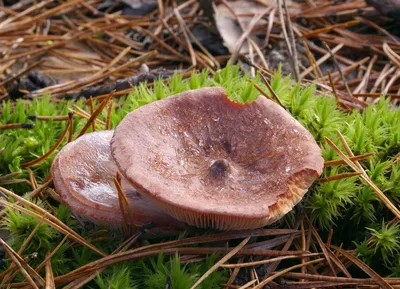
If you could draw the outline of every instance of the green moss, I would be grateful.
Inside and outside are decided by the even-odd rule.
[[[379,252],[379,254],[382,258],[385,264],[392,264],[394,260],[392,256],[397,256],[400,248],[400,224],[397,223],[392,225],[386,225],[382,220],[382,225],[376,229],[372,228],[368,228],[371,232],[372,238],[370,242],[374,244],[375,252]]]
[[[400,199],[400,164],[390,165],[390,159],[400,150],[400,110],[394,110],[389,100],[383,98],[375,105],[362,112],[356,110],[348,114],[339,110],[333,97],[328,95],[318,95],[314,86],[303,88],[277,72],[271,82],[271,86],[291,113],[310,131],[321,146],[325,160],[339,158],[325,142],[323,137],[328,137],[340,146],[335,130],[341,130],[355,154],[374,152],[374,156],[361,162],[373,181],[397,204]],[[376,270],[385,274],[390,271],[400,272],[400,260],[397,253],[399,247],[398,232],[398,224],[388,227],[381,222],[394,218],[371,189],[357,177],[332,182],[315,184],[311,189],[304,205],[316,226],[323,234],[334,228],[334,242],[343,243],[345,248],[358,248],[361,257]],[[144,84],[132,89],[131,94],[115,99],[111,119],[111,128],[115,128],[127,113],[143,105],[186,90],[209,86],[223,86],[232,100],[243,102],[253,100],[260,94],[247,79],[247,75],[242,73],[237,66],[230,66],[210,76],[207,71],[193,73],[189,79],[182,79],[182,75],[176,74],[168,81],[156,81],[151,89]],[[88,285],[93,288],[165,288],[167,282],[174,288],[188,288],[215,261],[215,256],[209,256],[204,262],[185,265],[179,264],[179,255],[168,258],[160,257],[120,264],[107,269]],[[0,156],[0,176],[17,171],[23,172],[19,177],[27,177],[27,171],[20,165],[46,153],[57,141],[66,125],[66,121],[34,121],[35,127],[29,130],[19,129],[0,131],[0,148],[6,148]],[[49,116],[66,115],[73,102],[60,103],[52,101],[48,94],[31,102],[20,100],[15,103],[3,102],[0,123],[30,123],[29,115],[44,115]],[[99,258],[85,247],[74,246],[66,242],[52,260],[53,269],[57,276]],[[9,210],[4,225],[10,232],[14,241],[13,245],[17,250],[38,222],[24,214]],[[42,261],[48,249],[53,250],[64,236],[42,223],[26,254],[33,253],[33,247],[39,248],[36,263]],[[68,208],[53,203],[54,213],[83,236],[88,236],[97,227],[84,227],[71,218]],[[39,183],[47,176],[56,151],[48,159],[32,167]],[[220,269],[203,282],[202,288],[220,288],[218,284],[226,281],[227,273]],[[112,252],[122,240],[121,236],[109,234],[107,240],[96,242],[96,246],[107,252]],[[323,177],[351,171],[346,165],[324,169]],[[74,124],[75,138],[87,120],[76,117]],[[26,184],[8,186],[21,195],[30,191]],[[375,249],[369,249],[366,241],[370,235],[376,243]],[[252,81],[268,93],[268,90],[258,77]],[[74,104],[89,112],[89,107],[80,101]],[[106,110],[98,117],[105,122],[107,114]]]

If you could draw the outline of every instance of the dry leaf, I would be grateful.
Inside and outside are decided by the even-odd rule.
[[[214,16],[217,28],[222,38],[223,38],[224,44],[228,49],[232,53],[235,49],[236,43],[243,33],[242,28],[236,19],[236,18],[224,3],[214,6],[215,14]],[[244,29],[246,29],[254,15],[262,11],[266,10],[266,6],[255,2],[247,1],[239,0],[241,1],[229,2],[229,5],[237,16],[241,23]],[[249,49],[247,43],[241,47],[240,53],[248,53]],[[250,34],[250,38],[258,44],[261,44],[261,41],[255,36]],[[259,21],[258,25],[266,25],[267,21],[263,19]]]
[[[267,10],[276,8],[276,1],[274,0],[252,1],[240,0],[231,2],[226,1],[227,5],[222,3],[213,7],[215,14],[214,16],[217,28],[224,41],[224,44],[232,53],[235,49],[235,45],[253,18],[257,14]],[[287,1],[289,13],[295,15],[301,12],[301,7],[299,4],[292,1]],[[262,19],[255,25],[259,27],[265,27],[265,32],[267,29],[267,19]],[[262,46],[263,41],[254,35],[250,35],[250,37],[257,45]],[[249,46],[246,44],[241,47],[240,53],[249,53]],[[240,20],[241,25],[238,23],[237,18]],[[233,10],[235,15],[231,14]]]

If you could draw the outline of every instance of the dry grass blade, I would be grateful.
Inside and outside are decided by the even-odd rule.
[[[257,282],[257,280],[253,280],[246,283],[246,284],[238,288],[239,289],[244,289],[248,288],[253,285],[253,284]]]
[[[213,265],[207,272],[203,274],[203,276],[190,288],[193,289],[194,289],[202,282],[212,273],[219,268],[219,266],[226,262],[227,261],[232,257],[240,250],[241,250],[250,239],[250,237],[248,237],[245,239],[236,247],[230,252]]]
[[[48,217],[43,219],[43,222],[47,224],[56,230],[66,235],[70,236],[70,238],[84,246],[85,246],[102,256],[105,256],[106,254],[87,242],[87,241],[80,236],[69,228],[68,226],[64,225],[60,225],[54,222],[47,219],[51,216],[50,214],[46,212],[45,216]],[[12,208],[28,215],[38,220],[43,216],[39,214],[25,208],[21,206],[1,200],[0,199],[0,203],[4,206]],[[72,231],[72,234],[69,232]]]
[[[264,44],[265,47],[268,46],[270,38],[271,31],[274,23],[274,19],[276,10],[274,9],[272,9],[269,15],[268,20],[268,25],[266,34]]]
[[[347,67],[342,70],[342,72],[348,74],[354,71],[355,69],[360,68],[364,65],[363,64],[369,61],[370,57],[366,57],[356,62],[351,64]],[[332,78],[340,76],[338,71],[335,72],[334,71],[331,75]],[[339,45],[333,48],[332,51],[333,53],[334,51],[335,55],[339,54],[335,52],[336,47],[341,47],[345,46],[343,44],[339,44]],[[324,81],[328,79],[329,75],[328,73],[328,75],[323,77],[324,78],[320,79]],[[324,57],[327,56],[328,58],[326,59],[329,59],[330,55],[329,53],[327,54],[325,54]],[[338,79],[337,81],[334,83],[337,83]]]
[[[91,115],[91,114],[87,112],[83,109],[74,104],[73,106],[75,110],[71,110],[73,109],[69,108],[69,113],[74,113],[78,116],[82,117],[83,118],[89,119]],[[101,125],[105,125],[106,124],[102,121],[98,119],[97,118],[94,122],[97,124]]]
[[[100,270],[98,271],[97,271],[88,275],[89,276],[84,276],[73,281],[68,285],[63,287],[63,289],[78,289],[80,288],[89,282],[94,278],[100,273],[104,270]]]
[[[298,60],[298,56],[295,38],[293,30],[292,21],[290,20],[290,16],[288,10],[286,0],[281,0],[283,1],[286,19],[289,31],[289,37],[291,48],[291,52],[290,52],[292,60],[292,64],[294,73],[295,80],[298,81],[300,80],[300,73]],[[280,5],[280,1],[278,0],[278,5]]]
[[[262,265],[284,260],[291,259],[297,259],[307,257],[319,256],[322,254],[318,253],[308,253],[310,254],[297,255],[293,255],[278,257],[265,260],[250,262],[244,263],[228,264],[224,264],[219,267],[223,268],[237,268],[250,267]]]
[[[285,21],[283,16],[282,7],[280,0],[276,0],[276,5],[278,9],[278,11],[281,27],[282,32],[284,36],[284,38],[286,42],[289,53],[290,55],[294,54],[292,52],[292,47],[288,37],[285,25]]]
[[[183,55],[176,50],[172,47],[167,44],[156,36],[150,31],[146,29],[142,29],[142,31],[148,35],[156,41],[157,43],[158,44],[168,51],[176,56],[177,58],[189,63],[191,63],[191,59],[184,55]]]
[[[323,78],[323,74],[320,68],[315,59],[314,55],[312,54],[306,41],[303,41],[303,46],[305,47],[306,53],[310,63],[311,63],[311,68],[313,69],[316,79],[320,79]],[[302,73],[301,75],[303,75]],[[329,71],[328,72],[329,74]]]
[[[189,52],[191,58],[191,62],[193,66],[196,66],[197,64],[195,51],[194,50],[189,37],[187,31],[188,30],[184,21],[180,14],[178,9],[174,8],[174,13],[178,21],[185,39]]]
[[[124,252],[129,249],[130,245],[131,247],[133,243],[134,244],[143,233],[143,231],[138,231],[121,244],[118,248],[111,253],[111,255],[114,254],[121,252]]]
[[[44,286],[45,282],[43,278],[32,268],[25,262],[23,258],[18,255],[4,240],[0,238],[0,243],[18,267],[19,267],[20,271],[31,285],[34,284],[34,288],[38,288],[35,283],[31,277],[31,276],[41,285],[39,286]]]
[[[255,42],[254,40],[250,39],[248,39],[249,44],[251,45],[250,48],[255,50],[262,63],[263,66],[267,69],[268,69],[268,64],[265,58],[263,53],[259,47]],[[255,71],[253,67],[251,67],[252,74],[251,74],[253,78],[255,75]],[[252,60],[253,62],[253,59]]]
[[[24,168],[32,166],[45,160],[60,146],[61,142],[62,142],[69,131],[71,123],[69,121],[68,123],[62,134],[56,143],[47,153],[40,157],[34,160],[27,162],[21,165],[24,167]]]
[[[235,10],[229,2],[225,0],[220,1],[222,2],[235,19],[239,25],[241,29],[242,33],[246,31],[246,27],[244,26],[243,22],[240,17],[239,17],[235,11]],[[257,44],[249,37],[248,36],[247,40],[249,51],[252,56],[252,49],[255,49],[263,63],[264,67],[268,67],[263,54]],[[252,72],[253,72],[253,68],[252,70],[251,68]],[[255,75],[253,73],[251,75]],[[216,17],[218,17],[217,14]]]
[[[335,85],[333,81],[332,76],[329,70],[328,72],[329,82],[332,89],[332,91],[337,103],[339,103],[340,100],[338,95],[336,91]]]
[[[30,168],[27,168],[28,173],[29,177],[29,180],[31,184],[31,186],[33,190],[37,189],[38,185],[36,178],[33,172]]]
[[[261,289],[269,283],[275,279],[293,270],[306,266],[319,263],[325,260],[325,258],[320,258],[315,260],[314,260],[299,264],[285,269],[281,271],[277,272],[264,280],[257,285],[254,289]]]
[[[113,103],[111,100],[108,106],[106,121],[105,129],[108,130],[110,129],[111,125],[111,117],[112,113]]]
[[[20,173],[22,172],[12,172],[14,173],[5,174],[7,175],[0,176],[0,185],[3,185],[13,183],[14,181],[23,182],[27,182],[27,180],[23,179],[13,179],[16,177],[22,174]],[[32,183],[30,180],[30,185],[32,185]]]
[[[305,33],[300,37],[304,38],[309,38],[321,33],[325,33],[338,28],[344,28],[352,26],[357,24],[361,21],[357,20],[350,20],[352,21],[347,21],[349,22],[335,24],[330,26],[318,29]]]
[[[46,181],[31,192],[30,191],[29,196],[30,198],[34,198],[36,197],[42,192],[51,184],[53,180],[52,177],[49,177]]]
[[[329,46],[324,41],[324,44],[327,50],[328,50],[331,57],[339,73],[343,83],[344,83],[346,90],[350,98],[352,95],[352,93],[350,89],[339,64],[336,59],[335,55]]]
[[[394,74],[390,79],[384,89],[383,88],[382,94],[387,94],[392,88],[392,87],[395,83],[400,77],[400,68],[398,68]],[[375,103],[377,101],[376,99]]]
[[[370,153],[366,153],[359,155],[351,157],[348,158],[352,161],[357,161],[366,159],[371,156],[375,154],[376,153],[372,152]],[[328,167],[338,165],[345,164],[345,161],[341,159],[336,159],[338,160],[334,160],[325,162],[324,167]]]
[[[319,184],[320,183],[324,183],[327,182],[340,180],[343,179],[352,177],[361,175],[363,173],[361,172],[350,172],[348,173],[342,173],[335,175],[323,178],[318,179]]]
[[[7,269],[0,273],[0,281],[1,279],[0,288],[6,287],[5,286],[10,283],[8,282],[13,278],[11,277],[14,276],[18,274],[18,271],[14,271],[13,275],[12,276],[12,273],[15,268],[16,264],[12,263]]]
[[[346,285],[346,282],[349,286],[354,285],[351,287],[344,287],[347,288],[372,288],[376,289],[383,288],[378,285],[374,285],[377,283],[371,278],[357,278],[335,277],[327,276],[312,274],[307,274],[295,273],[289,272],[284,276],[291,279],[298,279],[303,278],[313,281],[308,281],[300,283],[296,282],[288,282],[285,284],[285,288],[324,288],[333,287],[335,283],[337,286]],[[400,280],[397,278],[384,278],[393,288],[399,288]]]
[[[33,230],[32,230],[27,239],[24,240],[24,242],[21,247],[18,251],[17,253],[18,255],[22,255],[25,249],[35,234],[39,228],[39,227],[43,222],[43,217],[42,220],[39,221]],[[7,284],[9,281],[14,279],[17,272],[16,272],[12,275],[6,273],[11,271],[15,268],[16,264],[12,263],[8,269],[9,270],[4,271],[5,274],[0,274],[0,277],[2,280],[0,284],[0,288],[3,286],[1,285]]]
[[[387,56],[391,59],[396,66],[400,68],[400,55],[399,55],[394,51],[393,51],[387,43],[384,43],[382,47]]]
[[[26,184],[31,185],[31,182],[25,179],[15,179],[13,180],[4,180],[0,182],[0,185],[8,185],[22,183],[28,183]]]
[[[46,0],[48,1],[43,1],[35,5],[33,5],[27,9],[19,13],[14,14],[12,13],[16,13],[12,10],[8,10],[8,13],[13,16],[8,18],[2,22],[0,24],[0,28],[2,28],[8,24],[16,20],[20,19],[20,18],[29,14],[34,11],[39,9],[45,6],[51,2],[52,1]]]
[[[293,279],[305,279],[315,281],[337,282],[353,282],[362,285],[372,284],[376,284],[376,282],[371,278],[356,278],[340,277],[326,276],[318,274],[306,274],[293,272],[289,272],[284,275],[285,277]],[[399,278],[385,278],[385,282],[386,281],[392,285],[395,285],[400,284],[400,282]]]
[[[361,178],[370,185],[377,194],[378,196],[382,201],[393,213],[398,219],[400,215],[400,212],[399,210],[386,196],[371,180],[368,175],[362,167],[360,163],[357,161],[349,161],[356,165],[356,167],[360,169],[362,173]],[[336,130],[338,136],[342,144],[346,150],[346,151],[350,157],[354,157],[354,155],[346,141],[344,137],[340,132],[340,131]]]
[[[18,27],[24,24],[32,24],[37,21],[39,21],[45,18],[55,14],[70,6],[75,5],[79,4],[78,3],[84,1],[82,0],[72,0],[67,2],[46,11],[31,18],[29,18],[20,22],[12,23],[4,28],[0,29],[0,33],[4,33],[4,30],[8,32],[15,30],[17,30],[13,28],[20,28]]]
[[[273,236],[293,234],[299,233],[299,230],[289,229],[258,229],[256,230],[248,230],[231,232],[227,232],[208,235],[196,237],[187,238],[182,240],[171,241],[158,244],[151,245],[147,247],[142,247],[138,249],[140,250],[154,248],[169,248],[175,246],[180,246],[207,243],[244,238],[248,236],[256,237],[267,236]]]
[[[224,284],[224,289],[228,289],[230,288],[232,284],[235,280],[240,270],[240,267],[236,267],[232,272],[226,284]],[[243,257],[239,258],[239,259],[238,263],[242,263],[244,260],[244,258]]]
[[[29,193],[29,197],[32,198],[34,198],[47,188],[52,182],[52,178],[50,176],[50,178],[46,180],[46,181],[31,192]],[[6,212],[6,210],[4,208],[1,212],[0,210],[0,217],[2,217]],[[14,203],[16,204],[20,204],[20,202],[18,201]],[[1,193],[1,189],[0,191]]]
[[[8,196],[13,198],[21,203],[26,206],[34,210],[39,213],[36,213],[30,210],[26,209],[21,206],[1,200],[0,201],[4,205],[13,208],[30,215],[40,221],[44,215],[43,222],[51,226],[57,230],[65,234],[69,233],[72,238],[79,243],[87,247],[102,256],[106,256],[106,254],[89,243],[83,238],[62,222],[54,216],[52,215],[42,208],[30,202],[8,190],[4,188],[0,187],[0,191],[4,193]]]
[[[116,64],[121,60],[130,52],[131,49],[132,48],[128,46],[119,54],[107,65],[92,76],[94,78],[101,76],[104,72],[108,71]]]
[[[97,73],[89,77],[75,81],[71,81],[60,85],[56,85],[39,90],[35,91],[32,95],[37,96],[49,91],[52,93],[52,96],[58,96],[69,91],[79,88],[83,88],[87,86],[92,85],[101,81],[106,77],[130,66],[135,64],[137,66],[143,61],[156,55],[158,51],[151,51],[136,58],[132,59],[121,65],[115,68],[111,68],[111,64],[117,63],[123,55],[127,53],[128,49],[126,49],[115,58],[113,62],[100,71],[103,73]]]
[[[304,218],[302,217],[300,222],[301,236],[301,250],[304,251],[308,250],[310,248],[307,248],[307,243],[305,233],[304,222]],[[309,258],[303,257],[301,259],[301,263],[303,264],[309,260]],[[306,267],[302,267],[301,270],[302,273],[306,273]],[[301,281],[303,281],[302,279]]]
[[[54,276],[51,263],[51,259],[46,257],[45,270],[46,278],[45,289],[55,289],[56,287],[55,288]]]
[[[68,115],[69,128],[68,141],[66,142],[70,143],[71,142],[73,138],[74,128],[74,114],[73,112],[69,112]]]
[[[34,128],[34,124],[32,123],[12,123],[10,124],[0,125],[0,130],[13,129],[19,128],[26,129],[30,129]]]
[[[345,251],[346,250],[341,250],[340,253],[361,269],[373,279],[381,288],[386,289],[393,289],[393,287],[385,280],[378,274],[367,265],[351,254]]]
[[[72,289],[77,288],[75,289],[81,288],[81,287],[89,282],[105,269],[101,269],[93,273],[88,276],[84,276],[75,280],[74,280],[68,285],[63,288],[65,289]],[[111,255],[119,253],[124,251],[132,244],[141,236],[142,232],[138,232],[132,236],[111,254]]]
[[[371,96],[380,97],[382,93],[376,93],[377,90],[379,90],[379,86],[384,85],[383,83],[385,82],[387,77],[391,74],[399,67],[395,66],[392,66],[391,68],[390,64],[387,64],[382,70],[379,75],[374,84],[371,90]]]
[[[374,55],[369,64],[366,72],[361,82],[360,83],[353,92],[353,95],[362,91],[363,92],[365,91],[365,87],[367,86],[370,75],[373,67],[378,58],[378,56],[376,55]]]
[[[342,263],[336,256],[336,255],[331,252],[327,246],[323,242],[321,238],[314,227],[309,218],[306,218],[308,225],[311,230],[312,233],[316,239],[327,261],[334,276],[336,277],[336,271],[333,265],[333,263],[341,270],[346,277],[351,278],[351,275],[347,269]]]
[[[262,95],[268,99],[272,100],[270,96],[266,93],[263,90],[260,86],[255,83],[250,79],[248,79],[249,82],[253,84],[253,85]]]
[[[116,177],[112,178],[115,185],[118,193],[118,197],[120,208],[124,223],[124,227],[126,235],[127,237],[129,234],[130,229],[134,232],[135,228],[133,214],[130,208],[128,200],[124,191],[121,185],[121,176],[118,171]],[[129,218],[129,223],[126,219],[126,215],[125,217],[126,212]]]
[[[389,168],[396,164],[400,161],[400,152],[398,153],[393,157],[392,156],[391,162],[388,164],[387,168]]]
[[[328,253],[328,251],[319,235],[310,221],[309,221],[307,217],[306,220],[308,224],[309,229],[312,231],[312,234],[317,241],[325,257],[326,261],[327,261],[333,275],[336,276],[336,272],[331,259]]]
[[[362,174],[360,176],[363,180],[369,184],[377,194],[380,199],[397,218],[400,218],[400,212],[397,208],[386,196],[369,178],[369,176],[362,169],[360,165],[356,165],[356,163],[350,160],[330,139],[326,137],[324,137],[329,146],[354,170],[357,172],[361,172]],[[347,144],[343,138],[342,142]]]
[[[267,271],[268,275],[267,273],[264,278],[268,278],[269,274],[274,271],[276,270],[276,269],[279,265],[281,261],[279,260],[275,261],[275,262],[268,266]],[[282,249],[282,252],[287,252],[291,246],[293,242],[294,238],[295,240],[295,236],[293,233],[286,242]]]
[[[61,247],[65,242],[68,239],[69,235],[70,234],[66,234],[62,240],[52,252],[46,255],[45,259],[43,260],[41,264],[38,265],[35,269],[35,271],[39,272],[46,264],[52,257]]]
[[[267,87],[273,97],[278,104],[286,110],[288,109],[283,105],[283,104],[278,96],[275,92],[272,87],[269,83],[268,81],[262,73],[259,73],[259,74],[261,77],[263,82]]]
[[[108,103],[111,98],[112,98],[114,94],[112,92],[108,97],[103,100],[99,106],[90,117],[85,125],[80,132],[78,136],[78,138],[84,134],[85,134],[88,129],[91,125],[91,124],[100,114]]]
[[[129,260],[135,260],[142,258],[158,255],[161,250],[166,255],[174,254],[177,253],[182,254],[197,255],[204,254],[206,255],[214,253],[228,253],[233,248],[217,247],[212,247],[208,248],[200,247],[190,247],[186,248],[176,247],[168,247],[168,242],[141,247],[124,252],[104,257],[98,260],[94,261],[64,275],[56,278],[56,283],[64,284],[83,274],[97,270],[108,266],[117,263]],[[308,252],[296,251],[286,251],[284,252],[276,250],[243,249],[236,253],[240,256],[268,256],[273,257],[291,255],[302,255]],[[174,242],[180,245],[187,245],[192,242],[183,242],[186,240],[182,240],[182,242]]]
[[[92,96],[90,96],[89,103],[90,111],[90,115],[93,115],[94,111],[94,107],[93,100]],[[95,123],[93,120],[92,125],[92,132],[95,132],[96,130]]]
[[[0,181],[1,181],[11,178],[18,176],[22,174],[21,172],[14,172],[10,173],[6,175],[0,176]]]
[[[18,255],[22,255],[24,251],[35,234],[39,228],[42,223],[43,223],[43,219],[46,217],[44,215],[42,218],[37,224],[26,239],[25,239],[23,244],[21,246],[17,253]]]
[[[254,27],[258,22],[265,14],[267,11],[267,10],[260,13],[259,13],[252,18],[246,29],[241,36],[236,42],[234,51],[232,53],[231,59],[231,63],[236,63],[237,59],[238,59],[239,53],[243,44],[245,39],[247,38]]]
[[[303,282],[297,282],[293,284],[285,284],[285,289],[304,289],[325,288],[330,288],[334,287],[335,288],[343,288],[342,285],[345,288],[355,288],[359,289],[363,288],[364,289],[364,287],[359,287],[357,286],[358,284],[354,282],[338,282],[334,281],[329,282],[325,281],[321,282],[310,281],[307,281]],[[365,285],[363,284],[359,284],[360,286]],[[367,288],[371,288],[369,285]]]
[[[23,267],[19,261],[13,254],[13,252],[9,250],[10,249],[3,245],[7,245],[0,237],[0,242],[3,246],[4,250],[8,253],[10,257],[15,263],[18,267],[20,271],[23,275],[32,288],[36,289],[40,289],[39,288],[27,272]]]

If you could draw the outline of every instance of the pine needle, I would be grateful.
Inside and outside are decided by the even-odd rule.
[[[328,144],[352,169],[359,173],[361,173],[360,177],[371,186],[381,200],[394,215],[398,218],[400,218],[400,212],[397,208],[385,195],[370,179],[366,172],[361,168],[360,164],[356,161],[352,161],[328,138],[326,136],[325,139]],[[345,141],[343,136],[338,132],[339,136],[341,136],[342,142],[348,149],[350,153],[350,149]],[[351,157],[355,156],[351,153]]]
[[[222,258],[216,263],[190,288],[193,289],[194,289],[202,282],[212,273],[219,268],[219,266],[226,262],[227,261],[232,257],[240,250],[243,248],[250,239],[250,237],[248,237],[245,239],[236,247],[230,252]]]

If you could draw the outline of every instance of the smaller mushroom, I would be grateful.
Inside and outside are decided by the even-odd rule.
[[[120,228],[123,223],[122,213],[119,205],[118,194],[112,178],[117,172],[117,168],[110,154],[110,141],[114,131],[101,131],[86,134],[65,146],[54,159],[51,170],[55,187],[61,198],[73,211],[87,219],[96,223],[116,228]],[[134,226],[142,226],[151,222],[156,223],[153,232],[160,232],[168,234],[178,233],[185,230],[185,224],[171,217],[153,205],[153,203],[141,195],[122,177],[121,184],[126,195],[133,218]]]
[[[251,103],[233,103],[225,94],[223,89],[214,87],[188,91],[141,107],[128,114],[117,127],[111,142],[112,155],[121,172],[140,193],[148,197],[169,214],[182,221],[198,227],[228,230],[258,228],[274,222],[290,211],[302,198],[312,183],[321,175],[324,163],[320,148],[311,135],[302,125],[280,106],[264,97],[259,97]]]

